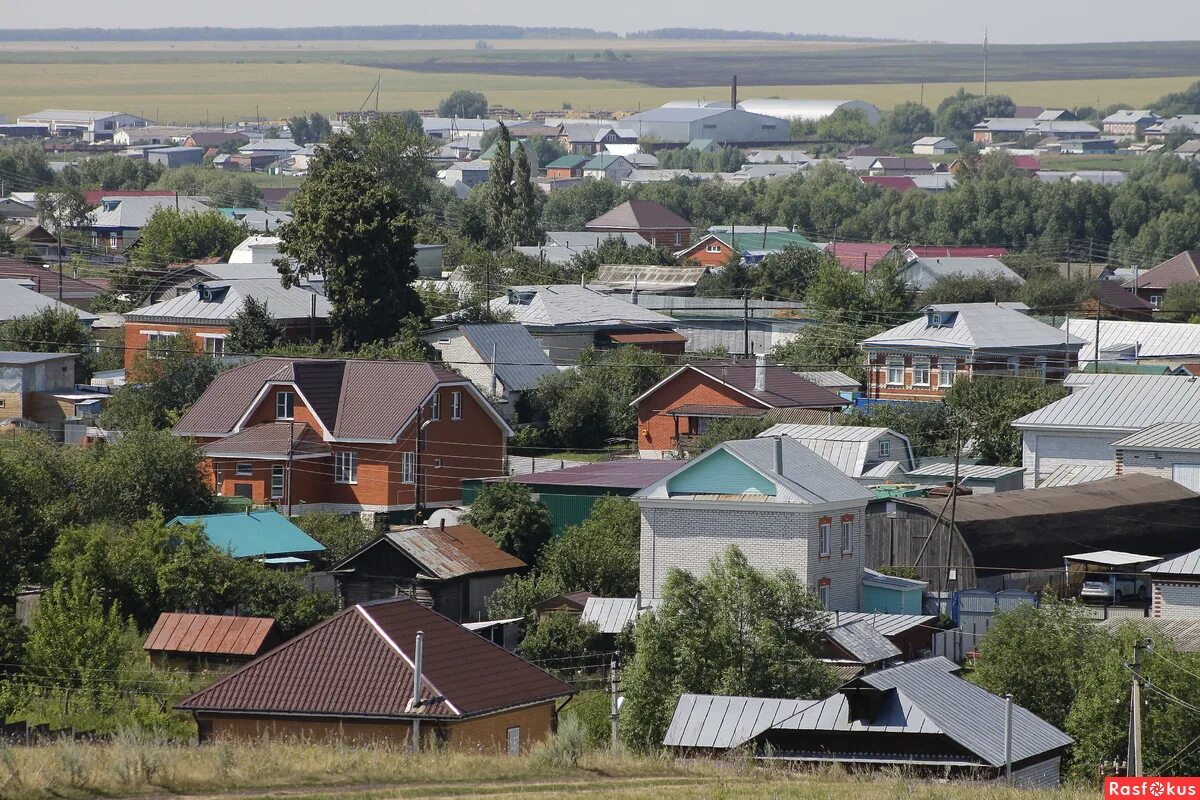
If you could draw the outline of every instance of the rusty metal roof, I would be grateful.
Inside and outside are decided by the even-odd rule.
[[[280,641],[280,632],[273,618],[264,618],[164,612],[158,618],[144,645],[146,651],[193,655],[220,655],[254,657],[270,649]]]
[[[473,526],[466,524],[440,527],[418,525],[394,528],[375,541],[344,560],[336,569],[352,569],[355,562],[365,553],[379,546],[392,546],[417,565],[423,573],[444,580],[469,575],[523,569],[526,563],[502,550],[486,535]]]
[[[403,596],[352,606],[206,688],[187,696],[176,707],[181,710],[269,715],[278,714],[349,718],[410,719],[414,717],[463,718],[573,695],[574,688],[445,617]],[[416,632],[425,632],[421,705],[415,715],[410,706],[414,681],[412,662]]]

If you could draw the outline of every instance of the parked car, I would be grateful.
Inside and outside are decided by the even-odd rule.
[[[1085,577],[1080,594],[1082,600],[1109,602],[1119,604],[1131,600],[1144,601],[1150,592],[1146,581],[1139,576],[1115,573],[1089,573]]]

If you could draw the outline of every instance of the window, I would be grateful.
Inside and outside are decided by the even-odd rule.
[[[506,747],[507,755],[512,756],[519,756],[521,751],[521,745],[520,726],[508,728],[506,732]]]
[[[883,439],[878,444],[879,458],[886,458],[890,457],[890,440]]]
[[[253,465],[249,462],[236,462],[234,473],[238,476],[251,476],[253,473]]]
[[[111,233],[109,243],[111,249],[116,249],[120,247],[121,239],[119,233]]]
[[[1152,308],[1156,310],[1160,310],[1162,305],[1163,299],[1163,295],[1151,295],[1149,299]]]
[[[954,384],[955,377],[957,366],[957,361],[953,359],[939,359],[939,387],[948,387]]]
[[[1042,357],[1038,356],[1035,361],[1036,367],[1041,380],[1044,384],[1048,378],[1048,363],[1046,357]]]
[[[827,557],[830,553],[830,523],[826,522],[822,522],[819,526],[819,555]]]
[[[430,421],[438,421],[441,419],[440,394],[435,390],[430,402]]]
[[[929,386],[930,382],[930,362],[928,358],[919,358],[913,360],[913,386]]]
[[[853,551],[853,542],[852,521],[842,521],[842,554],[851,554]]]
[[[272,465],[271,486],[270,499],[277,499],[282,498],[284,493],[285,469],[284,465],[280,464]]]
[[[677,231],[674,235],[674,242],[675,246],[680,246],[682,243],[682,234]]]
[[[818,587],[818,595],[821,606],[823,609],[828,610],[830,605],[830,586],[827,584]]]
[[[357,483],[357,453],[354,451],[338,451],[335,455],[335,475],[334,479],[336,483],[354,484]]]
[[[706,246],[706,252],[711,253],[717,254],[721,253],[721,246],[716,244],[710,244]]]
[[[887,362],[887,385],[892,386],[904,386],[904,364],[902,359],[889,359]]]
[[[1008,374],[1011,376],[1018,376],[1020,373],[1020,361],[1019,357],[1010,357],[1007,361]]]
[[[412,451],[403,452],[402,467],[402,482],[408,484],[415,484],[416,480],[416,453]]]
[[[463,419],[462,399],[462,393],[459,391],[454,391],[451,395],[451,420],[459,420]]]
[[[276,419],[285,420],[293,419],[294,407],[294,395],[292,392],[282,391],[276,394]]]
[[[211,337],[203,337],[205,355],[212,357],[222,357],[224,354],[225,341],[224,337]]]

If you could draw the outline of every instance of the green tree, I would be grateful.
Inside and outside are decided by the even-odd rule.
[[[151,188],[171,190],[182,196],[208,197],[215,203],[225,207],[256,208],[260,206],[262,192],[249,177],[207,166],[186,166],[165,171]]]
[[[87,226],[91,218],[91,209],[81,191],[75,188],[52,188],[44,186],[37,190],[35,204],[38,223],[65,242],[71,241],[73,235],[78,237],[79,230]]]
[[[947,408],[943,403],[911,403],[901,405],[885,404],[873,406],[868,410],[858,409],[841,418],[843,424],[865,426],[886,427],[908,437],[914,452],[922,456],[954,455],[954,434],[948,429],[949,423]]]
[[[1186,90],[1178,92],[1168,93],[1155,102],[1152,106],[1161,117],[1168,118],[1181,115],[1200,114],[1200,81],[1191,84]]]
[[[1194,322],[1200,319],[1200,284],[1194,283],[1180,283],[1168,287],[1164,294],[1160,315],[1163,319],[1184,322]]]
[[[12,186],[34,187],[52,183],[56,175],[49,165],[44,148],[40,141],[18,139],[0,142],[0,174],[6,175],[6,179]]]
[[[954,273],[938,279],[928,288],[922,292],[921,301],[925,304],[943,304],[1001,302],[1015,301],[1020,295],[1023,285],[1016,280],[999,274],[969,275],[962,273]]]
[[[307,116],[300,115],[289,118],[289,128],[292,133],[293,141],[299,145],[304,145],[322,142],[332,134],[332,127],[328,119],[318,112],[314,112]]]
[[[694,449],[696,453],[702,453],[727,441],[755,438],[760,433],[766,430],[772,424],[760,418],[748,417],[719,420],[708,426],[700,437]]]
[[[637,591],[640,526],[640,513],[635,503],[624,497],[607,496],[597,500],[586,519],[578,525],[570,526],[558,537],[551,540],[539,555],[538,565],[541,572],[551,576],[564,591],[587,591],[604,597],[630,597]]]
[[[566,155],[566,150],[554,139],[550,139],[543,136],[534,136],[526,139],[526,144],[531,148],[538,158],[538,163],[542,165],[546,165],[563,156]]]
[[[861,340],[884,330],[883,325],[859,325],[842,321],[836,312],[822,312],[813,324],[802,329],[794,339],[777,345],[772,352],[773,360],[797,370],[819,371],[824,370],[837,370],[860,381],[865,379],[866,372],[864,355],[859,345]]]
[[[110,153],[82,159],[78,166],[67,166],[60,175],[61,183],[83,189],[126,190],[143,190],[159,179],[164,171],[164,167],[138,159],[129,158]]]
[[[535,563],[542,548],[550,538],[552,522],[548,509],[541,501],[536,499],[525,485],[511,481],[503,481],[485,485],[463,518],[464,523],[472,525],[490,537],[498,547],[531,565]]]
[[[821,139],[838,142],[867,142],[875,139],[876,131],[864,112],[860,109],[840,107],[817,123],[816,134]]]
[[[753,296],[766,296],[782,299],[803,299],[809,287],[816,278],[822,266],[833,261],[832,257],[813,247],[790,246],[778,251],[769,253],[753,268],[749,270],[752,281],[749,292]],[[753,248],[753,237],[749,237],[749,246]]]
[[[245,225],[230,218],[215,210],[200,212],[181,212],[169,207],[156,210],[141,229],[137,244],[132,249],[130,260],[135,269],[147,273],[137,288],[153,283],[167,265],[189,260],[208,258],[227,259],[233,249],[250,235]]]
[[[487,116],[489,104],[485,95],[476,91],[460,89],[454,91],[440,102],[438,106],[438,115],[442,117],[453,117],[473,119],[481,119]]]
[[[419,116],[415,125],[407,117],[387,115],[366,123],[352,122],[349,134],[354,144],[354,150],[376,178],[388,186],[399,196],[401,204],[415,220],[418,215],[439,213],[439,197],[448,190],[438,184],[432,162],[440,146],[423,133]]]
[[[650,265],[673,266],[677,264],[674,254],[664,248],[646,244],[631,245],[623,238],[612,236],[600,242],[597,247],[574,254],[569,262],[568,275],[594,275],[600,266],[609,264],[628,265]]]
[[[146,349],[135,354],[127,371],[127,384],[114,393],[100,417],[101,424],[108,429],[126,431],[145,426],[159,429],[172,426],[199,397],[216,376],[219,368],[214,360],[204,355],[191,332],[185,329],[167,340],[151,344]]]
[[[1059,384],[1044,384],[1034,375],[1012,377],[983,376],[957,381],[946,394],[944,399],[951,427],[960,432],[964,443],[971,442],[971,453],[987,465],[1020,466],[1022,459],[1020,432],[1011,426],[1014,420],[1066,396],[1069,392]]]
[[[586,223],[629,199],[629,192],[614,182],[587,178],[573,186],[552,192],[543,207],[542,226],[546,231],[570,231],[583,230]]]
[[[495,247],[509,249],[518,244],[514,221],[517,205],[517,191],[514,186],[515,167],[512,152],[512,141],[507,127],[500,123],[496,140],[493,146],[493,155],[489,165],[489,175],[485,190],[488,231],[488,239]]]
[[[933,113],[926,106],[910,101],[906,101],[898,104],[882,119],[881,128],[884,133],[907,137],[917,137],[932,133],[935,125]]]
[[[280,228],[280,259],[276,261],[285,286],[293,286],[312,274],[323,274],[326,294],[332,306],[330,321],[338,347],[349,349],[395,336],[401,319],[410,314],[420,314],[420,301],[411,285],[416,277],[414,227],[398,192],[378,178],[363,160],[363,147],[350,136],[334,135],[315,158],[310,175],[296,196],[293,221]]]
[[[89,379],[91,372],[91,335],[74,310],[47,307],[36,314],[14,318],[0,325],[0,343],[5,349],[33,352],[69,352],[78,353],[76,381],[82,383]]]
[[[327,512],[319,512],[301,515],[293,520],[296,525],[327,548],[323,558],[330,566],[338,563],[378,537],[378,532],[362,524],[356,517]]]
[[[80,498],[87,518],[116,520],[129,522],[147,516],[156,508],[170,516],[204,513],[212,509],[213,493],[201,470],[201,452],[191,441],[164,431],[139,428],[127,432],[114,443],[98,442],[83,455],[81,467],[84,477]]]
[[[589,652],[599,650],[600,633],[595,623],[582,623],[576,614],[552,613],[544,616],[536,625],[529,629],[518,648],[521,657],[533,661],[550,661],[557,668],[570,667],[579,664],[563,663],[567,659],[575,659]]]
[[[271,315],[266,302],[260,301],[253,297],[247,297],[241,309],[230,319],[227,338],[225,345],[228,352],[236,354],[254,354],[261,353],[275,346],[282,340],[283,326]]]
[[[713,560],[707,573],[698,578],[675,569],[669,573],[663,588],[661,607],[640,617],[634,631],[635,653],[624,677],[623,733],[626,743],[639,748],[658,748],[680,695],[686,692],[767,697],[821,697],[835,688],[837,681],[831,670],[816,658],[826,622],[818,600],[790,570],[769,574],[751,568],[737,547],[731,547]]]
[[[513,178],[512,239],[519,245],[526,246],[535,244],[539,241],[538,219],[541,199],[545,195],[534,186],[529,158],[523,147],[519,146],[516,153],[516,157],[513,167]]]

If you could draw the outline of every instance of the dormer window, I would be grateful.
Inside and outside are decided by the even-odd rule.
[[[952,311],[941,311],[930,309],[926,311],[927,321],[927,326],[931,328],[937,328],[952,327],[956,313]]]
[[[510,289],[507,294],[509,305],[530,305],[533,301],[536,293],[527,291],[518,291]]]

